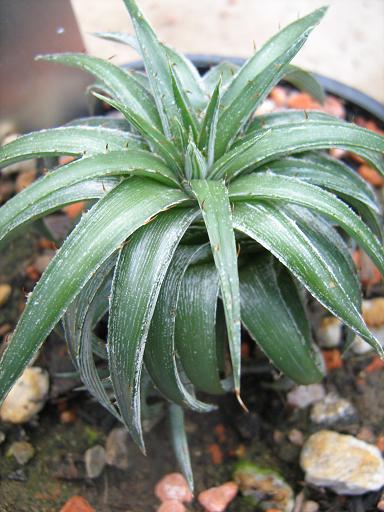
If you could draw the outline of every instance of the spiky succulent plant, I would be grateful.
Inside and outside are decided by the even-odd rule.
[[[63,127],[27,134],[0,149],[1,166],[33,157],[72,155],[78,159],[54,169],[5,204],[0,210],[0,240],[20,227],[72,202],[90,200],[90,206],[63,244],[34,289],[0,363],[0,394],[3,398],[61,318],[73,361],[89,391],[113,414],[123,422],[139,446],[144,449],[141,420],[143,388],[150,382],[170,401],[176,443],[184,443],[177,430],[182,423],[181,406],[209,412],[213,406],[196,397],[196,390],[216,395],[232,388],[240,399],[240,340],[242,324],[277,368],[296,382],[307,384],[321,379],[322,371],[312,340],[301,291],[305,289],[382,355],[382,350],[360,315],[361,294],[353,262],[338,228],[357,241],[382,272],[384,268],[380,211],[373,192],[350,167],[320,152],[337,146],[355,152],[384,174],[384,140],[380,135],[321,113],[290,111],[254,117],[255,111],[282,77],[321,96],[321,91],[313,77],[289,64],[325,12],[324,8],[292,23],[276,35],[238,69],[224,62],[202,77],[186,58],[160,42],[133,0],[124,0],[136,30],[136,39],[122,34],[100,34],[107,38],[134,45],[144,61],[146,75],[117,67],[110,62],[81,54],[48,55],[39,58],[84,69],[97,77],[96,96],[121,112],[125,119],[89,118]],[[95,336],[95,327],[108,313],[108,334],[106,342]],[[99,357],[107,362],[101,371],[95,363]]]

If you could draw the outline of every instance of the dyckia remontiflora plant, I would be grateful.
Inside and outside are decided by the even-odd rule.
[[[68,236],[33,291],[1,361],[0,394],[3,398],[58,322],[62,318],[70,352],[84,383],[103,405],[126,425],[135,441],[144,449],[141,419],[146,403],[141,401],[150,382],[170,403],[176,444],[185,442],[180,433],[183,406],[198,411],[209,411],[214,407],[196,396],[196,390],[216,395],[232,388],[240,399],[240,337],[242,324],[278,369],[295,381],[306,384],[319,380],[322,374],[302,299],[302,287],[382,354],[380,345],[363,322],[360,312],[361,296],[354,265],[337,227],[356,240],[382,272],[384,268],[380,210],[372,191],[352,169],[320,152],[337,146],[357,153],[384,175],[384,140],[380,135],[321,113],[292,111],[254,117],[255,111],[278,81],[284,77],[322,97],[315,78],[289,64],[326,11],[322,8],[291,24],[271,39],[238,70],[224,62],[202,77],[185,57],[160,43],[133,0],[124,0],[136,30],[136,38],[122,34],[100,34],[135,46],[145,65],[146,75],[119,68],[110,62],[81,54],[48,55],[39,58],[84,69],[96,77],[95,95],[122,113],[127,121],[92,117],[66,126],[25,135],[0,149],[1,166],[33,157],[73,155],[78,159],[51,171],[8,202],[0,209],[0,239],[22,226],[74,201],[92,200],[92,205]],[[108,337],[104,342],[95,335],[95,326],[108,313]],[[106,360],[101,370],[95,361]]]

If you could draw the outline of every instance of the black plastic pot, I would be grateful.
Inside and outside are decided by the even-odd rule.
[[[359,91],[340,82],[318,74],[315,75],[324,88],[326,92],[342,99],[345,101],[350,120],[355,116],[360,116],[372,118],[382,126],[384,122],[384,105],[373,98]],[[194,64],[202,75],[213,66],[217,65],[222,61],[228,61],[238,65],[244,63],[245,59],[237,57],[232,57],[213,55],[200,55],[190,54],[187,56]],[[128,68],[139,70],[144,70],[142,61],[135,61],[127,65]]]

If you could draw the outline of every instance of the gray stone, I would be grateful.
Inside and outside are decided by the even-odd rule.
[[[327,430],[323,430],[311,435],[303,447],[300,459],[300,463],[305,473],[305,478],[307,482],[320,487],[326,487],[341,495],[359,495],[380,489],[384,484],[384,461],[378,448],[374,446],[359,440],[352,436],[340,434]]]
[[[109,434],[107,438],[106,445],[106,460],[107,464],[111,465],[124,470],[128,469],[131,463],[130,459],[129,446],[129,435],[127,430],[123,428],[114,428]]]
[[[287,394],[288,403],[293,406],[299,408],[305,408],[323,399],[325,395],[325,391],[324,387],[320,384],[311,384],[309,385],[301,385],[297,386]]]
[[[0,418],[2,421],[17,424],[25,423],[32,419],[44,406],[48,394],[49,386],[49,377],[47,372],[41,368],[37,367],[32,367],[26,369],[19,379],[16,382],[6,398],[0,408]]]
[[[98,478],[101,474],[106,464],[106,452],[104,448],[100,445],[96,445],[86,451],[84,457],[85,464],[87,477],[91,479]]]
[[[340,397],[334,393],[328,393],[322,401],[320,401],[313,405],[311,412],[311,420],[318,425],[329,426],[339,422],[348,422],[356,418],[357,418],[357,413],[353,405],[347,400]]]
[[[322,319],[318,328],[317,333],[317,339],[320,346],[324,348],[333,348],[339,346],[341,342],[342,338],[342,322],[338,318],[331,316],[327,316]]]
[[[19,441],[17,442],[13,442],[10,446],[7,452],[7,457],[12,457],[13,456],[16,460],[19,465],[24,465],[32,459],[35,453],[34,447],[29,443],[25,441]]]
[[[235,465],[234,475],[233,473],[234,480],[238,485],[241,492],[244,496],[248,497],[248,501],[252,501],[256,506],[264,510],[275,508],[284,512],[292,512],[294,505],[294,494],[292,489],[278,473],[268,468],[263,468],[249,461],[241,461]]]

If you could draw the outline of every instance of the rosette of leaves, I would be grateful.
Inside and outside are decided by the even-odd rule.
[[[50,61],[80,68],[96,76],[94,95],[122,113],[125,119],[89,118],[62,127],[27,134],[0,148],[1,166],[33,157],[74,155],[75,161],[52,170],[7,202],[0,210],[0,240],[6,239],[25,225],[73,202],[88,200],[90,206],[64,242],[29,297],[25,309],[3,355],[0,370],[0,395],[4,397],[57,323],[62,319],[71,356],[87,388],[110,412],[122,421],[143,451],[142,414],[149,406],[143,398],[151,383],[171,404],[171,422],[174,442],[187,474],[189,467],[182,427],[184,406],[205,413],[213,408],[198,391],[216,395],[232,388],[240,399],[240,341],[242,324],[277,368],[297,383],[307,384],[321,379],[322,373],[306,315],[303,288],[382,354],[382,347],[365,325],[360,313],[361,295],[355,268],[339,229],[355,240],[382,272],[384,268],[380,210],[373,192],[351,168],[321,152],[336,147],[355,152],[384,175],[384,139],[380,135],[321,113],[292,111],[255,117],[255,111],[282,77],[322,99],[322,90],[311,75],[289,64],[325,13],[324,7],[289,25],[270,40],[239,68],[223,62],[202,77],[186,58],[160,42],[133,0],[125,0],[137,37],[113,33],[99,36],[135,46],[145,65],[146,74],[119,68],[110,62],[82,54],[63,54],[38,57]],[[107,340],[98,338],[96,326],[108,316]],[[102,372],[95,362],[105,360]]]

